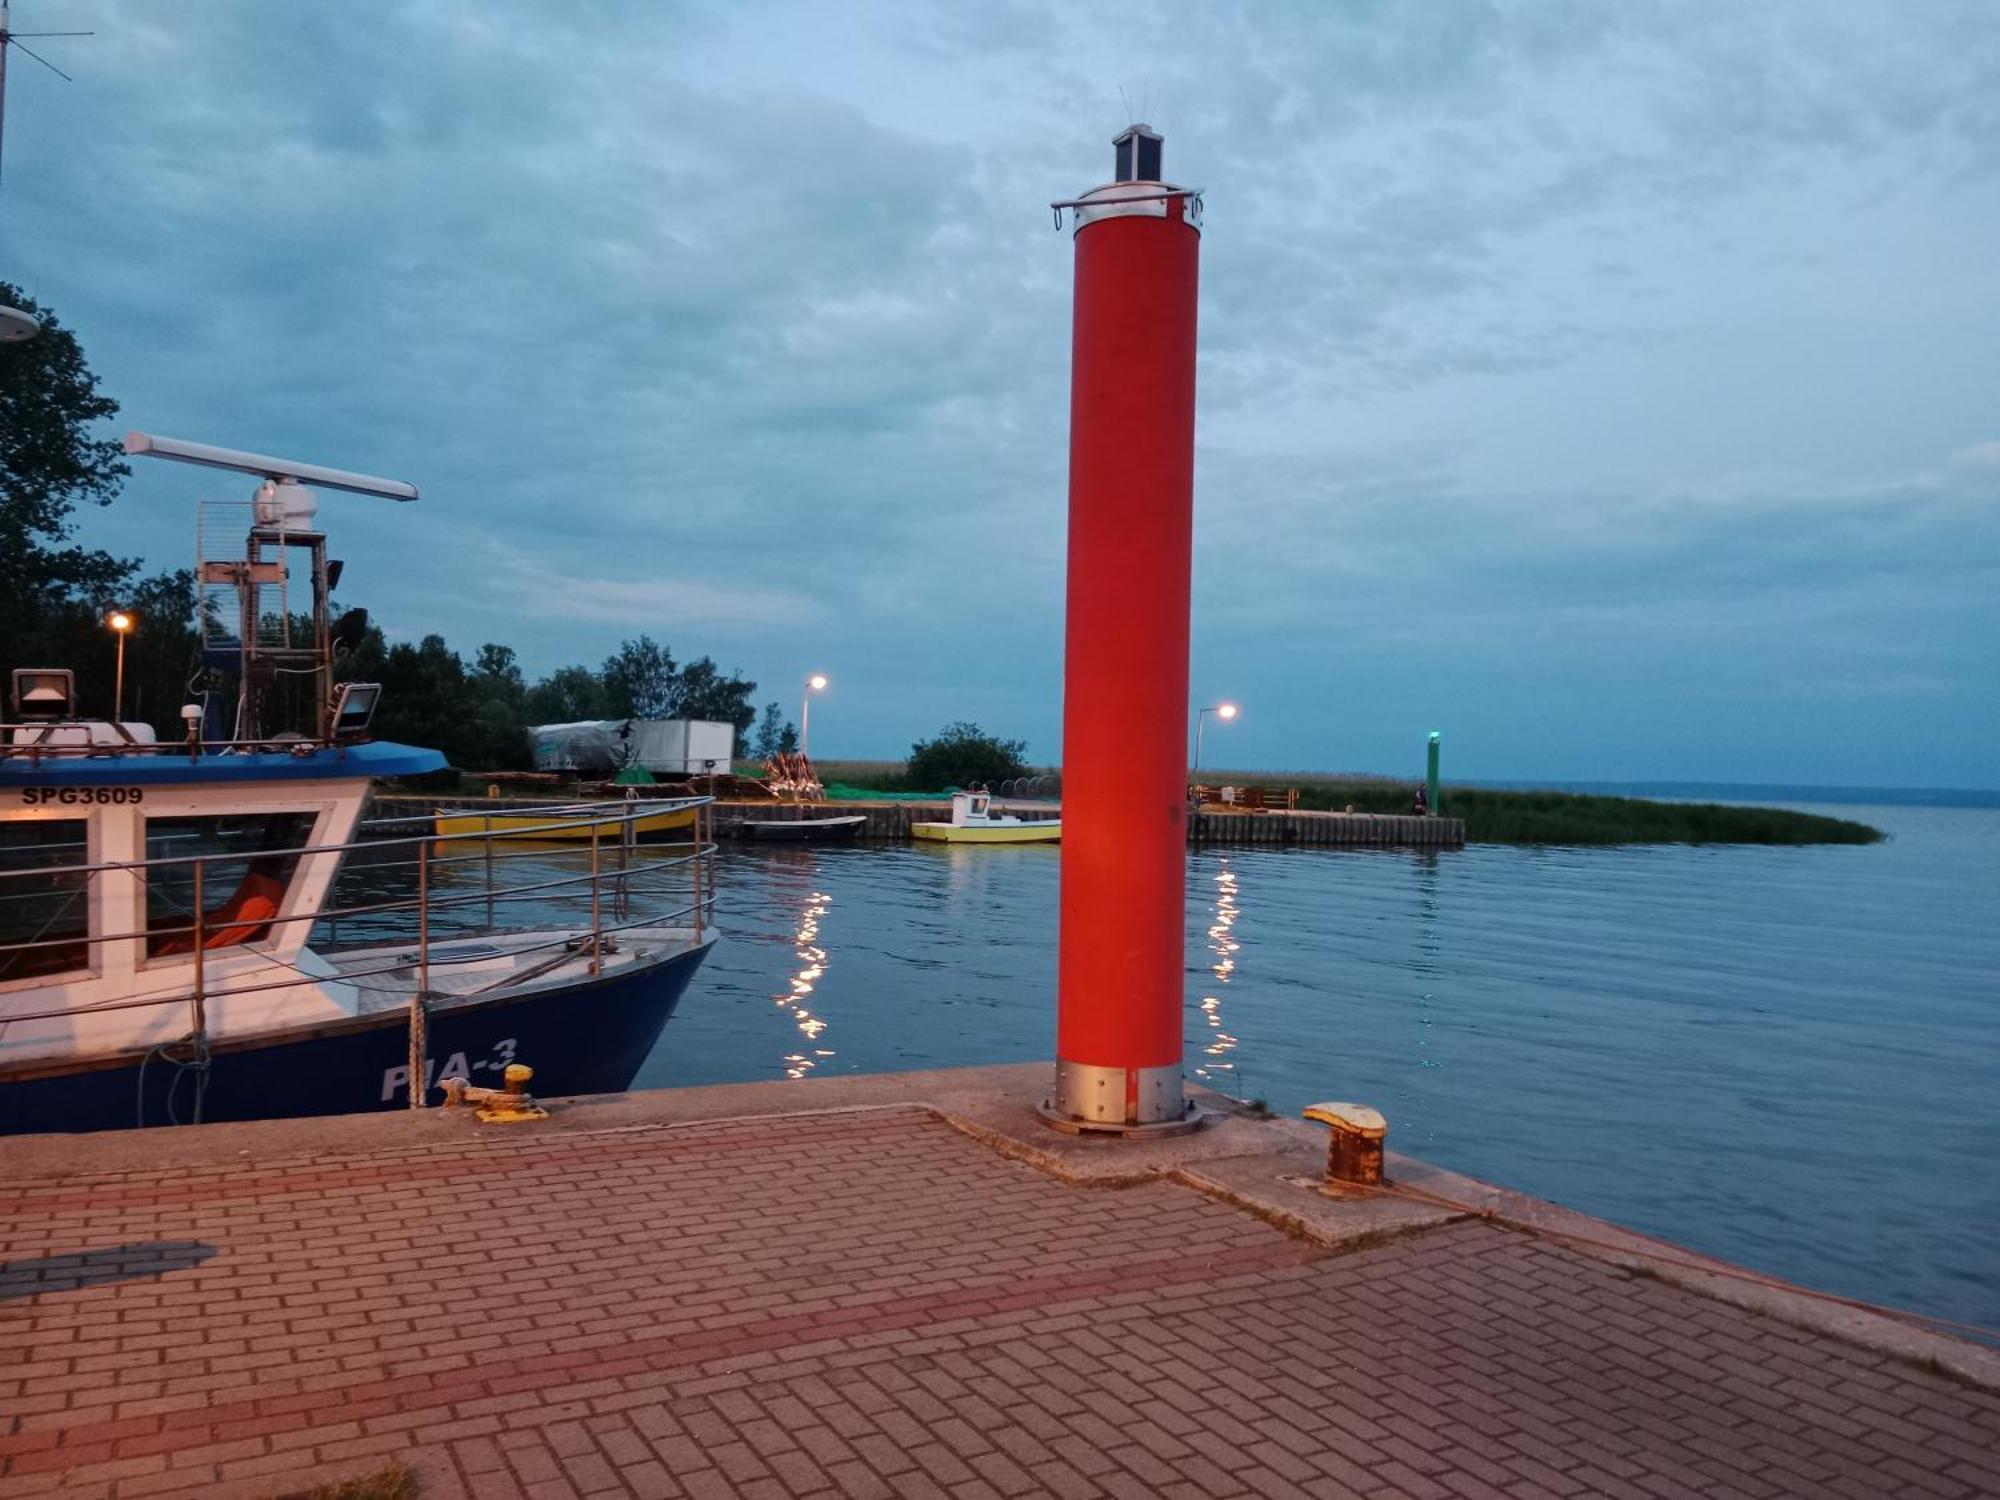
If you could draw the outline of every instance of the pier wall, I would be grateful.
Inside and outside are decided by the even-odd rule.
[[[1189,815],[1187,840],[1191,846],[1459,848],[1466,842],[1462,818],[1308,811],[1241,813],[1203,811]],[[731,839],[741,821],[858,815],[867,819],[858,836],[871,841],[909,841],[912,823],[949,820],[948,803],[886,800],[808,804],[732,801],[714,803],[712,813],[717,838]],[[424,796],[379,796],[371,802],[370,817],[425,816],[443,808],[478,807],[489,811],[528,810],[547,805],[546,799],[488,799]],[[1026,817],[1059,816],[1058,803],[1014,802],[997,805]]]

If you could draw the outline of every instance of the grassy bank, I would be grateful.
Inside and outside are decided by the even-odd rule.
[[[1452,787],[1443,786],[1441,813],[1466,820],[1468,841],[1528,844],[1606,844],[1627,843],[1862,844],[1880,841],[1881,832],[1858,822],[1756,806],[1659,802],[1633,798],[1537,791],[1506,791]],[[1203,772],[1204,783],[1298,788],[1301,809],[1391,813],[1409,813],[1416,781],[1367,775],[1226,770]],[[902,762],[891,761],[823,762],[819,768],[824,780],[896,794],[918,789],[909,787]]]
[[[914,787],[910,785],[905,761],[824,761],[814,760],[814,767],[825,785],[841,785],[893,795],[915,792],[930,792],[942,789]]]

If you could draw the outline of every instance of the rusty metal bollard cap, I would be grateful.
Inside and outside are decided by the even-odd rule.
[[[1329,1125],[1337,1130],[1369,1139],[1383,1139],[1386,1135],[1388,1127],[1385,1117],[1374,1108],[1356,1103],[1329,1101],[1310,1105],[1302,1112],[1305,1119]]]

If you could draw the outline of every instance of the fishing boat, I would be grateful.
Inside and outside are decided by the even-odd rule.
[[[369,732],[380,686],[336,680],[339,655],[357,626],[327,618],[332,578],[310,486],[414,501],[415,486],[237,451],[132,433],[125,450],[259,477],[242,555],[209,557],[206,521],[197,569],[203,689],[182,712],[184,740],[159,743],[151,726],[82,713],[68,668],[16,669],[0,738],[0,1132],[69,1131],[416,1107],[439,1100],[446,1083],[501,1084],[514,1063],[531,1065],[537,1094],[603,1093],[628,1088],[713,943],[708,844],[646,854],[617,841],[510,847],[482,835],[438,835],[427,819],[362,823],[370,783],[444,768],[438,751],[376,740]],[[551,821],[587,829],[624,814],[614,803]],[[706,798],[655,808],[700,828]],[[300,722],[283,723],[288,683],[307,683]]]
[[[438,836],[522,839],[537,841],[606,840],[648,843],[656,842],[687,843],[694,837],[698,808],[686,799],[638,801],[569,805],[530,809],[514,808],[498,811],[464,808],[441,809],[434,817],[434,829]]]
[[[994,812],[988,791],[954,793],[951,822],[916,822],[911,825],[912,836],[921,839],[954,843],[1015,844],[1059,841],[1061,819],[1023,819],[1015,815]]]

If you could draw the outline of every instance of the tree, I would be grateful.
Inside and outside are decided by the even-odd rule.
[[[729,723],[734,727],[739,745],[757,717],[751,698],[757,685],[735,673],[724,676],[710,657],[703,657],[677,668],[669,649],[646,635],[622,643],[619,651],[605,662],[602,674],[604,717],[654,720],[695,719]]]
[[[750,754],[759,759],[767,759],[776,754],[796,752],[798,745],[797,727],[784,717],[778,702],[772,701],[766,705],[750,746]]]
[[[588,667],[577,665],[559,669],[527,691],[526,708],[529,723],[536,724],[566,723],[610,717],[612,712],[602,678]]]
[[[103,621],[113,605],[130,610],[138,621],[126,643],[124,716],[152,723],[163,736],[180,737],[179,712],[195,667],[194,586],[190,573],[173,571],[138,580],[136,562],[74,544],[77,506],[111,504],[129,471],[117,442],[92,436],[92,426],[115,416],[119,405],[101,392],[75,335],[49,310],[9,283],[0,282],[0,302],[21,308],[41,321],[41,333],[25,342],[0,345],[0,683],[18,666],[68,667],[76,673],[79,703],[85,713],[111,715],[116,644]]]
[[[25,342],[0,345],[0,639],[19,640],[22,629],[52,605],[85,602],[94,607],[108,605],[136,568],[133,562],[70,544],[75,530],[74,512],[78,503],[110,504],[129,471],[116,441],[91,437],[91,425],[116,415],[118,403],[101,394],[74,335],[18,288],[0,281],[0,302],[14,305],[42,321],[41,333]]]
[[[402,641],[389,647],[377,678],[384,690],[373,723],[374,732],[383,738],[438,749],[455,765],[466,766],[464,730],[470,717],[470,700],[462,661],[439,634],[429,634],[414,646]]]
[[[947,726],[935,739],[914,743],[908,762],[907,777],[912,788],[939,789],[949,786],[988,785],[1026,774],[1030,769],[1025,762],[1026,741],[1006,740],[988,735],[975,724],[962,721]]]
[[[525,687],[514,648],[502,644],[488,643],[481,646],[473,671],[475,675],[485,680],[494,692],[519,697],[525,696]]]
[[[480,647],[476,663],[466,677],[471,719],[462,743],[469,767],[478,769],[523,769],[532,761],[526,707],[527,692],[513,647],[488,642]]]
[[[734,672],[725,678],[711,659],[705,656],[686,665],[680,672],[672,717],[730,723],[734,727],[738,748],[746,744],[745,737],[758,716],[750,698],[757,685]]]
[[[618,652],[604,662],[602,678],[609,717],[660,720],[675,718],[680,694],[679,676],[669,650],[643,634],[636,640],[624,640]]]

